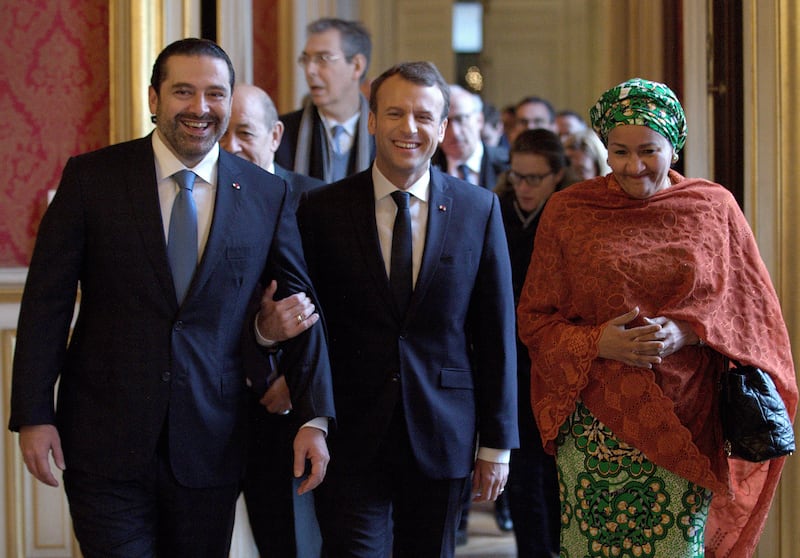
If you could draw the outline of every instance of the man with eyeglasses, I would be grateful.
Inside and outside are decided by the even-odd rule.
[[[297,173],[315,177],[330,183],[367,168],[374,155],[374,142],[367,130],[368,104],[361,92],[360,87],[366,76],[371,54],[371,41],[369,33],[361,23],[332,18],[324,18],[311,23],[307,28],[308,38],[298,61],[303,68],[309,89],[308,99],[302,109],[282,116],[286,130],[275,159],[278,164]]]
[[[442,171],[466,181],[493,190],[499,175],[508,168],[508,154],[505,149],[488,146],[481,140],[481,130],[484,124],[483,103],[480,97],[458,85],[450,85],[450,107],[448,117],[448,124],[443,141],[432,159],[432,164],[438,166]]]
[[[555,110],[550,102],[543,98],[535,96],[529,96],[522,99],[516,106],[515,111],[516,125],[513,131],[513,137],[509,138],[512,143],[520,133],[525,130],[538,129],[545,129],[553,132],[557,132],[556,123],[556,115]]]

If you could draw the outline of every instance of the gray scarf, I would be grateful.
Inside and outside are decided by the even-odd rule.
[[[309,175],[310,159],[315,107],[309,98],[304,107],[299,129],[295,157],[294,171],[300,174]],[[355,172],[359,172],[368,168],[371,162],[371,146],[370,137],[367,126],[369,109],[366,99],[360,94],[359,113],[356,134],[356,141],[353,146],[356,151],[356,165]],[[327,141],[323,141],[324,182],[331,182],[332,161]]]

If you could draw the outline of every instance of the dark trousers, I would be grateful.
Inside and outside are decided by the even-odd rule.
[[[286,416],[271,414],[252,395],[249,405],[248,455],[243,488],[250,523],[255,542],[261,556],[265,558],[319,558],[321,554],[321,537],[315,514],[313,492],[298,496],[296,491],[300,481],[293,478],[293,441],[296,428],[290,415]]]
[[[467,478],[441,480],[428,478],[419,471],[412,453],[402,415],[396,412],[392,425],[382,444],[376,460],[370,466],[353,471],[341,463],[337,465],[333,454],[325,481],[315,490],[317,510],[327,558],[389,558],[450,558],[455,553],[455,531],[460,514],[461,496]]]
[[[557,473],[554,457],[545,453],[537,436],[522,443],[523,447],[512,451],[506,494],[508,499],[514,530],[518,558],[550,558],[559,554],[560,508]]]
[[[239,483],[210,488],[188,488],[178,484],[171,471],[164,446],[161,445],[152,464],[140,478],[128,481],[113,480],[68,468],[63,477],[75,534],[84,558],[132,558],[166,557],[175,558],[191,557],[228,558],[235,513],[235,504],[239,490]]]

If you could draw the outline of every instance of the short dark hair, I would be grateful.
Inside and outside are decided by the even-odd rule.
[[[545,106],[548,111],[550,118],[550,123],[554,123],[556,114],[554,107],[548,100],[537,96],[526,96],[515,105],[515,110],[523,105],[528,104],[541,104]]]
[[[366,60],[366,65],[363,73],[361,77],[361,82],[365,79],[371,60],[371,51],[372,47],[370,34],[366,27],[359,21],[351,21],[335,18],[321,18],[309,24],[306,30],[309,35],[322,33],[332,29],[339,31],[341,38],[342,48],[349,63],[355,55],[362,54]]]
[[[377,94],[380,87],[388,78],[397,75],[415,84],[430,87],[435,86],[441,91],[444,101],[443,112],[440,119],[444,120],[449,113],[450,97],[450,89],[448,84],[444,79],[434,63],[427,61],[418,61],[414,62],[405,62],[397,64],[388,69],[372,82],[370,92],[369,107],[372,114],[377,114]]]
[[[552,172],[558,172],[565,168],[569,165],[565,150],[559,137],[554,133],[549,130],[543,129],[530,129],[524,131],[518,135],[512,144],[510,150],[510,155],[513,159],[514,154],[537,154],[543,156],[547,161]]]
[[[174,42],[170,44],[161,51],[155,61],[152,71],[150,84],[158,96],[160,86],[166,78],[166,63],[169,58],[176,55],[191,56],[207,56],[219,59],[224,61],[229,68],[231,93],[233,90],[235,79],[235,74],[233,65],[230,59],[224,50],[215,43],[207,39],[195,38],[186,38]]]

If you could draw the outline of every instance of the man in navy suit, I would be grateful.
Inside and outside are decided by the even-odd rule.
[[[448,123],[444,139],[432,159],[432,164],[437,166],[444,172],[493,191],[499,177],[508,167],[508,149],[490,146],[482,141],[481,132],[484,124],[483,103],[480,97],[457,85],[450,85],[450,107],[448,117]]]
[[[292,406],[288,384],[279,364],[280,353],[271,356],[259,351],[246,351],[245,364],[251,374],[251,392],[248,398],[248,424],[246,468],[242,486],[253,536],[261,556],[273,558],[319,557],[321,540],[311,492],[299,496],[295,490],[300,481],[292,476],[292,439],[295,429],[290,413]],[[281,142],[284,128],[272,99],[262,88],[247,84],[237,84],[234,92],[228,129],[220,140],[220,145],[227,151],[252,162],[285,180],[292,190],[292,199],[296,202],[301,193],[325,184],[321,180],[289,171],[274,163],[274,154]],[[286,338],[306,329],[294,318],[300,313],[315,321],[318,317],[309,299],[301,293],[277,302],[272,300],[276,285],[271,283],[265,303],[270,305],[264,312],[279,313],[287,327]]]
[[[298,430],[294,442],[294,473],[299,477],[310,463],[310,473],[299,491],[313,490],[323,479],[328,459],[324,430],[333,407],[324,331],[301,313],[296,318],[301,334],[284,342],[273,312],[248,313],[252,292],[264,277],[276,278],[280,297],[312,290],[303,261],[302,248],[285,183],[252,164],[219,149],[218,142],[228,123],[235,74],[228,56],[214,42],[187,38],[167,46],[154,63],[148,98],[157,131],[146,137],[69,159],[54,200],[42,220],[22,301],[13,373],[10,429],[20,431],[20,445],[28,470],[42,483],[57,485],[48,457],[61,469],[76,534],[84,557],[135,556],[192,556],[227,557],[243,466],[247,392],[242,357],[242,330],[250,328],[250,344],[280,342]],[[182,220],[171,210],[179,197],[193,201],[197,226],[183,228],[197,240],[196,267],[189,267],[188,286],[178,282],[180,267],[169,264],[175,247],[171,225]],[[81,292],[79,314],[69,337],[78,284]],[[194,186],[184,184],[178,194],[179,177],[193,172]],[[179,255],[191,255],[195,248],[187,243]],[[57,409],[54,405],[54,385],[59,382]]]
[[[338,424],[330,435],[331,462],[326,481],[314,494],[325,548],[329,557],[410,557],[453,556],[461,493],[471,474],[475,500],[492,501],[505,489],[510,449],[518,446],[516,410],[515,321],[509,259],[498,199],[493,193],[431,169],[430,160],[447,127],[449,90],[435,66],[427,62],[404,63],[385,71],[372,85],[368,126],[376,141],[376,159],[370,169],[303,195],[297,214],[309,269],[326,316]]]

